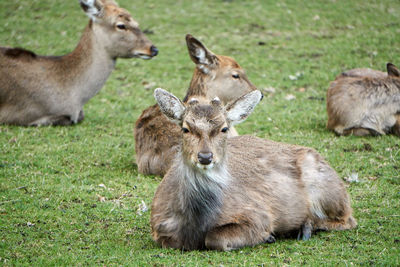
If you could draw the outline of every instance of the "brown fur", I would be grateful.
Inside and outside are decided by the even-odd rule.
[[[179,123],[189,131],[181,133],[182,142],[173,165],[164,177],[155,194],[152,205],[151,220],[152,238],[162,246],[189,250],[206,248],[220,250],[231,250],[246,246],[251,246],[266,242],[274,242],[276,236],[298,231],[306,241],[314,230],[344,230],[353,228],[357,225],[352,215],[349,197],[342,182],[336,173],[316,151],[310,148],[274,142],[251,136],[244,136],[229,138],[222,130],[235,122],[230,113],[235,113],[240,120],[246,118],[252,110],[246,111],[247,94],[226,109],[201,98],[196,103],[187,105]],[[199,164],[199,152],[212,154],[212,163],[205,165]],[[242,113],[236,112],[239,104],[243,106]]]
[[[31,59],[36,58],[36,54],[31,51],[20,48],[6,48],[4,51],[4,55],[13,58],[18,58],[30,60]]]
[[[367,68],[356,68],[358,69],[353,69],[346,71],[341,74],[341,76],[350,77],[363,77],[378,78],[382,78],[387,77],[387,73],[380,71],[375,70]]]
[[[184,100],[186,103],[191,96],[202,96],[210,99],[218,96],[225,104],[256,88],[248,79],[244,71],[235,60],[229,57],[220,55],[215,55],[196,39],[190,35],[186,35],[186,39],[190,57],[196,65],[190,85]],[[136,160],[139,172],[145,174],[164,175],[171,165],[172,161],[175,157],[177,147],[180,141],[180,128],[163,116],[157,104],[144,110],[136,122],[134,131],[135,143]],[[199,59],[197,53],[198,49],[202,49],[205,54],[205,59]],[[239,79],[232,78],[232,74],[240,75]],[[236,136],[236,131],[232,129],[231,134]]]
[[[69,54],[62,56],[39,56],[32,52],[21,48],[12,48],[0,47],[0,124],[11,124],[29,126],[52,125],[68,125],[79,122],[84,118],[82,106],[101,89],[114,67],[116,58],[143,57],[147,58],[154,56],[153,45],[140,31],[137,26],[137,22],[133,20],[127,11],[119,7],[112,1],[105,1],[95,0],[92,7],[89,0],[81,0],[82,7],[91,18],[76,48]],[[126,26],[125,30],[118,29],[117,25],[122,23]],[[94,6],[100,11],[96,14],[92,13]]]
[[[344,76],[340,75],[331,84],[327,93],[327,105],[328,119],[327,128],[333,130],[339,135],[349,135],[351,134],[359,136],[376,135],[383,135],[389,133],[393,133],[399,136],[399,124],[398,115],[400,112],[400,72],[393,64],[387,63],[388,74],[384,75],[378,71],[371,71],[364,72],[356,71],[351,75]]]

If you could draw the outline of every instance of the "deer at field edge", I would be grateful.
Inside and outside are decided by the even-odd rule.
[[[89,23],[85,29],[77,46],[71,53],[63,56],[40,56],[26,49],[0,47],[0,124],[10,124],[28,126],[61,125],[70,125],[82,121],[84,117],[83,106],[86,102],[100,91],[114,68],[117,58],[131,58],[136,57],[144,59],[149,59],[157,55],[158,50],[139,29],[138,24],[125,9],[120,8],[113,0],[80,0],[80,4],[85,13],[90,17]]]

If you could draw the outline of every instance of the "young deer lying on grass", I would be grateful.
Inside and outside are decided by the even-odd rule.
[[[192,79],[184,101],[185,103],[192,95],[199,95],[211,99],[218,96],[224,104],[236,99],[244,94],[257,89],[248,79],[244,71],[235,60],[229,57],[220,55],[216,55],[209,50],[199,41],[192,36],[188,34],[186,40],[189,54],[192,60],[196,65]],[[161,112],[157,104],[145,109],[139,118],[136,122],[134,133],[135,139],[136,160],[139,172],[145,174],[164,175],[170,166],[175,156],[180,138],[180,128],[175,124],[169,121]],[[229,134],[233,136],[238,134],[232,127]]]
[[[327,93],[327,105],[328,119],[327,128],[333,130],[339,135],[346,135],[353,134],[358,136],[373,135],[383,135],[387,133],[392,133],[400,137],[400,72],[393,64],[387,63],[387,75],[382,72],[366,69],[357,69],[346,72],[338,77],[331,84]]]
[[[225,108],[217,97],[212,101],[201,98],[190,98],[186,105],[169,93],[161,89],[156,89],[155,96],[163,113],[171,120],[178,123],[182,130],[181,143],[173,164],[164,177],[155,194],[152,205],[151,224],[153,239],[164,247],[178,248],[188,250],[207,248],[225,251],[267,242],[275,242],[274,235],[298,231],[304,240],[309,239],[313,230],[341,230],[350,229],[356,226],[356,222],[352,215],[349,197],[342,182],[335,172],[317,152],[310,148],[273,142],[252,136],[227,137],[228,130],[233,125],[246,119],[260,100],[262,94],[257,90],[243,96]]]
[[[53,125],[68,125],[80,122],[84,117],[82,108],[85,103],[97,93],[103,86],[113,69],[117,58],[128,58],[137,57],[148,59],[157,55],[158,51],[140,30],[137,23],[126,10],[119,8],[115,2],[103,0],[79,0],[82,8],[90,18],[89,22],[75,50],[65,56],[39,56],[30,51],[18,48],[10,48],[0,47],[0,123],[30,126]]]

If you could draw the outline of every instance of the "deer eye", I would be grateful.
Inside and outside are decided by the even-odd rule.
[[[221,132],[225,133],[230,129],[227,127],[225,127],[221,129]]]
[[[125,30],[126,28],[125,24],[119,23],[121,24],[117,24],[116,27],[121,30]]]
[[[183,133],[189,133],[189,129],[184,127],[182,129]]]
[[[240,78],[239,74],[232,74],[232,77],[235,79],[239,79]]]

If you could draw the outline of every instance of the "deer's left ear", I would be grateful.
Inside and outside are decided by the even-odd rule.
[[[186,40],[189,54],[192,60],[202,72],[206,74],[218,64],[218,59],[216,55],[205,47],[202,43],[191,35],[187,33],[186,38]]]
[[[165,116],[173,122],[180,124],[182,121],[182,117],[184,113],[185,109],[185,107],[181,101],[175,96],[165,90],[161,88],[157,88],[154,92],[154,96],[159,105],[160,109]]]
[[[400,77],[400,71],[395,65],[391,63],[387,63],[387,71],[389,76],[391,76]]]
[[[104,5],[104,4],[102,1],[98,0],[79,0],[81,6],[83,10],[87,15],[88,17],[94,21],[101,16]]]
[[[226,108],[227,114],[227,120],[233,125],[243,122],[253,111],[256,105],[259,103],[263,96],[261,92],[257,90],[251,92],[244,95],[231,104]]]

